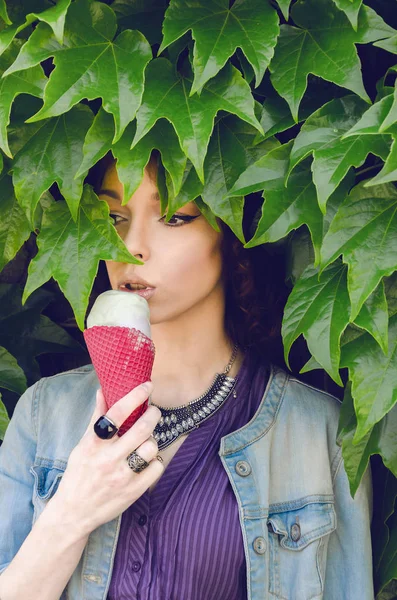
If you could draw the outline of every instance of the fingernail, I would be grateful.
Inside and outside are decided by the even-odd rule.
[[[147,381],[142,384],[142,386],[146,391],[150,392],[153,388],[153,383],[151,381]]]

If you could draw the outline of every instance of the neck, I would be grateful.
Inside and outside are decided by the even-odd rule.
[[[223,325],[223,315],[208,307],[208,311],[199,306],[195,316],[192,310],[184,315],[179,315],[177,322],[168,321],[157,324],[152,324],[152,337],[156,350],[151,379],[155,385],[151,398],[154,403],[164,408],[183,405],[202,395],[211,384],[216,373],[222,373],[232,357],[234,342],[228,338]],[[228,375],[233,378],[240,368],[244,355],[239,349]]]

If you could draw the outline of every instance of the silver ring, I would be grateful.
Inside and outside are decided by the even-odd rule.
[[[128,455],[126,460],[128,465],[134,472],[138,473],[142,471],[149,466],[149,463],[145,460],[135,451],[134,451]]]

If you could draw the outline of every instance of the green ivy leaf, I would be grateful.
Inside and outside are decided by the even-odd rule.
[[[40,24],[23,47],[19,56],[7,73],[24,69],[53,55],[56,67],[51,74],[45,90],[43,107],[26,122],[31,122],[62,114],[83,99],[103,98],[103,108],[114,116],[116,130],[114,140],[118,140],[128,124],[135,116],[141,101],[144,84],[144,71],[153,54],[147,41],[139,31],[124,31],[112,42],[116,29],[116,18],[112,10],[106,5],[86,0],[78,0],[71,5],[66,23],[65,40],[63,47],[55,44],[52,33],[47,26]]]
[[[310,265],[304,272],[293,288],[285,306],[282,328],[282,334],[286,361],[288,365],[288,354],[293,343],[302,333],[305,338],[310,352],[317,362],[322,366],[338,385],[343,385],[339,373],[340,351],[340,338],[349,321],[350,305],[346,282],[346,266],[339,264],[332,264],[319,276],[318,270]]]
[[[383,281],[382,280],[373,293],[368,298],[363,305],[359,313],[354,321],[356,325],[365,330],[377,341],[385,354],[387,354],[388,348],[388,308]]]
[[[352,444],[359,444],[372,429],[395,405],[397,397],[397,316],[390,317],[388,334],[389,338],[389,352],[385,355],[377,342],[373,337],[367,334],[361,336],[358,344],[356,340],[343,346],[342,351],[341,366],[349,368],[349,374],[352,384],[351,388],[357,420],[357,428],[352,439]]]
[[[25,375],[23,371],[16,361],[15,357],[10,354],[4,347],[0,347],[0,388],[7,389],[18,394],[22,394],[26,390],[27,384]]]
[[[30,7],[35,10],[33,5],[36,4],[37,6],[36,12],[29,13],[21,22],[13,24],[8,20],[10,26],[0,32],[0,54],[5,51],[16,35],[37,20],[47,24],[51,29],[55,37],[61,45],[63,41],[64,29],[66,15],[71,2],[71,0],[59,0],[55,5],[48,2],[30,2]],[[45,6],[49,7],[39,13]],[[0,15],[4,19],[3,12]]]
[[[381,307],[381,292],[378,288],[383,287],[383,281],[378,287],[369,297],[364,304],[358,316],[354,322],[349,324],[343,333],[340,345],[341,347],[355,340],[359,340],[365,333],[365,329],[376,340],[384,352],[387,352],[388,344],[388,318],[387,313],[382,315],[380,311]],[[312,356],[300,371],[301,374],[312,370],[321,369],[321,366]],[[358,327],[357,320],[361,320],[366,326],[365,328]]]
[[[397,136],[393,136],[393,141],[390,153],[386,160],[385,164],[381,170],[376,176],[369,180],[365,183],[365,187],[372,187],[372,186],[384,184],[395,181],[397,180]]]
[[[397,82],[394,89],[393,98],[393,102],[391,106],[390,110],[385,119],[380,126],[379,132],[396,133],[397,123]]]
[[[267,153],[252,164],[242,173],[229,191],[227,196],[238,196],[245,195],[262,190],[277,188],[281,177],[285,185],[286,168],[285,170],[286,161],[286,157],[289,157],[293,141],[291,141]]]
[[[199,179],[196,171],[192,163],[188,159],[183,176],[181,188],[177,196],[171,195],[168,199],[168,204],[169,208],[166,216],[166,220],[181,207],[188,203],[197,200],[203,191],[204,187],[203,183]],[[168,186],[169,190],[172,186]]]
[[[146,70],[146,78],[145,89],[141,105],[137,114],[137,130],[132,144],[132,148],[150,131],[158,119],[164,117],[172,123],[178,136],[180,144],[186,155],[194,165],[201,181],[204,182],[203,164],[214,122],[215,116],[220,109],[236,115],[263,133],[262,129],[255,116],[254,109],[254,101],[249,86],[243,79],[239,71],[230,64],[226,65],[218,75],[205,86],[200,96],[189,97],[190,79],[182,77],[176,74],[172,65],[169,61],[163,58],[159,58],[151,61]]]
[[[164,14],[168,3],[167,0],[114,0],[111,5],[112,10],[116,13],[119,26],[122,29],[137,29],[143,34],[152,46],[157,43],[160,44],[162,37],[162,25],[164,18]]]
[[[67,202],[72,216],[76,219],[80,199],[82,194],[83,176],[76,180],[74,176],[81,164],[83,143],[86,133],[92,122],[93,118],[92,112],[87,106],[78,105],[64,115],[45,121],[16,156],[13,165],[13,180],[15,188],[15,193],[30,222],[32,223],[35,210],[41,196],[54,182],[58,183],[60,190]]]
[[[242,229],[243,207],[241,199],[234,199],[229,202],[227,191],[244,168],[256,160],[257,156],[265,154],[280,143],[276,139],[266,140],[259,144],[254,144],[257,133],[251,126],[232,115],[228,115],[218,120],[212,133],[207,154],[204,163],[204,173],[205,185],[201,183],[191,162],[187,163],[180,192],[175,196],[168,197],[168,207],[167,218],[188,202],[195,201],[200,209],[210,212],[208,220],[215,230],[219,231],[215,217],[217,216],[226,222],[243,244],[245,241]]]
[[[390,108],[390,110],[381,124],[379,128],[380,132],[396,133],[397,125],[397,82],[396,82],[393,93],[393,102]]]
[[[356,340],[359,345],[360,339],[365,333],[366,329],[379,344],[383,351],[387,352],[388,344],[388,319],[397,313],[397,272],[394,272],[392,276],[384,278],[379,285],[366,301],[360,311],[359,316],[366,320],[368,325],[368,317],[364,316],[370,314],[369,320],[373,324],[364,329],[356,325],[357,320],[353,323],[349,324],[343,334],[341,341],[341,347]],[[322,368],[312,357],[301,370],[301,373],[316,369]],[[377,308],[384,302],[379,300],[383,294],[382,290],[384,290],[386,301],[387,310],[386,315],[380,315]]]
[[[386,39],[375,42],[374,45],[383,49],[391,53],[397,54],[397,35],[396,35]]]
[[[220,232],[220,229],[215,216],[208,205],[206,205],[200,197],[197,197],[194,202],[197,206],[208,222],[212,227],[215,231]]]
[[[25,241],[29,238],[31,231],[30,225],[23,210],[19,205],[16,199],[12,183],[11,177],[4,172],[0,177],[0,272],[8,262],[13,259]]]
[[[85,136],[83,147],[83,159],[74,177],[78,178],[87,174],[90,168],[98,162],[101,158],[105,156],[112,147],[112,141],[114,137],[115,129],[114,120],[112,116],[101,107],[95,116],[92,123]],[[123,137],[127,135],[125,131]]]
[[[6,407],[5,406],[1,399],[1,392],[0,394],[0,440],[4,440],[6,430],[10,421],[7,411]]]
[[[286,183],[292,141],[262,157],[243,172],[230,191],[228,195],[248,194],[257,191],[264,190],[265,203],[262,208],[262,216],[254,237],[249,242],[245,247],[249,248],[263,243],[276,241],[287,235],[291,230],[304,224],[308,225],[311,234],[315,252],[315,266],[319,261],[319,249],[322,238],[328,230],[331,222],[339,206],[354,183],[354,176],[351,170],[332,195],[328,204],[326,215],[322,215],[318,208],[316,193],[311,181],[310,166],[309,161],[296,173],[297,177]]]
[[[393,94],[388,94],[369,108],[362,116],[357,123],[342,136],[342,140],[352,136],[363,135],[374,135],[387,132],[388,133],[397,132],[397,128],[395,126],[394,130],[390,131],[390,126],[393,125],[396,119],[393,119],[390,123],[390,112],[393,106]]]
[[[246,194],[263,189],[265,201],[262,207],[262,214],[255,234],[244,247],[249,248],[266,243],[276,241],[284,237],[291,231],[306,223],[309,227],[317,260],[323,232],[323,216],[318,207],[316,192],[312,180],[309,162],[295,172],[287,187],[285,187],[285,183],[292,143],[292,141],[271,151],[249,167],[238,179],[230,192],[230,195]]]
[[[44,74],[40,66],[36,66],[17,74],[12,74],[4,78],[0,79],[0,148],[4,151],[7,156],[12,157],[7,138],[7,130],[10,120],[11,107],[17,95],[22,94],[28,94],[31,96],[42,98],[47,79]],[[0,73],[4,73],[9,66],[15,59],[22,44],[22,40],[14,40],[6,52],[0,56]]]
[[[86,106],[80,104],[64,115],[45,121],[18,153],[15,158],[12,168],[15,193],[20,205],[25,211],[30,223],[33,223],[34,214],[41,196],[53,183],[57,183],[68,204],[72,217],[76,219],[83,186],[83,176],[75,181],[74,176],[81,162],[84,138],[93,118],[91,110]]]
[[[382,547],[381,558],[377,565],[375,572],[376,580],[379,582],[378,587],[379,591],[376,597],[377,600],[394,600],[397,596],[397,524],[396,510],[388,520],[386,525],[388,532],[386,544]],[[387,481],[393,480],[393,484],[387,487],[384,494],[386,498],[390,495],[394,503],[397,494],[395,490],[396,486],[396,481],[391,474]]]
[[[262,113],[260,118],[260,122],[265,134],[265,139],[286,130],[295,125],[295,123],[293,119],[288,105],[284,99],[279,96],[267,97],[262,107]],[[304,119],[298,118],[299,122]]]
[[[227,193],[242,172],[255,160],[256,156],[266,154],[275,147],[280,145],[276,139],[269,139],[254,147],[253,142],[257,132],[249,125],[233,115],[229,115],[219,121],[215,126],[209,145],[204,164],[205,183],[201,192],[201,196],[204,201],[211,209],[212,213],[220,218],[228,225],[244,245],[245,241],[242,224],[243,218],[244,198],[227,198]],[[178,208],[172,207],[171,212]]]
[[[358,15],[362,4],[362,0],[333,0],[338,8],[345,13],[351,24],[353,29],[357,31],[358,21]]]
[[[286,272],[285,283],[291,288],[293,287],[304,271],[309,265],[313,265],[315,259],[313,246],[309,230],[305,227],[302,227],[297,230],[293,231],[286,241]]]
[[[273,55],[279,32],[278,17],[276,10],[269,3],[262,0],[237,0],[229,9],[229,0],[203,0],[193,3],[188,0],[172,0],[166,12],[163,27],[164,36],[158,54],[190,30],[195,41],[193,56],[194,79],[190,91],[190,95],[201,92],[208,80],[215,76],[239,47],[253,68],[256,76],[256,87],[258,86]]]
[[[142,181],[144,169],[150,158],[151,151],[155,148],[161,152],[162,161],[171,178],[172,192],[177,195],[180,190],[187,159],[180,147],[179,141],[171,124],[164,119],[160,119],[146,136],[132,149],[129,149],[136,130],[136,121],[130,124],[119,141],[112,145],[112,140],[114,136],[114,125],[113,118],[101,108],[97,114],[91,127],[88,131],[85,139],[83,151],[84,159],[75,177],[83,176],[93,164],[94,164],[110,150],[117,160],[118,175],[124,188],[124,196],[122,205],[127,203]]]
[[[291,13],[293,21],[298,27],[282,25],[278,42],[274,56],[269,66],[272,82],[277,92],[288,101],[295,122],[298,118],[298,108],[306,89],[308,75],[311,73],[354,92],[366,101],[371,102],[363,86],[359,59],[355,47],[355,43],[368,43],[384,37],[389,37],[396,33],[372,9],[363,5],[360,11],[357,32],[354,31],[344,13],[338,10],[336,6],[328,0],[299,0],[292,8]]]
[[[346,388],[343,402],[341,410],[341,421],[343,418],[343,428],[340,435],[342,442],[342,453],[344,461],[344,466],[349,477],[351,495],[354,497],[369,462],[370,456],[376,454],[381,455],[385,466],[397,475],[396,445],[397,421],[397,410],[393,409],[362,438],[358,443],[354,443],[354,436],[357,426],[357,422],[355,414],[350,381]]]
[[[273,94],[266,94],[266,98],[262,106],[262,113],[260,119],[260,123],[265,133],[265,139],[296,125],[286,100],[274,92]],[[306,96],[305,95],[300,108],[298,118],[299,123],[303,121],[322,104],[313,97],[303,111]],[[260,138],[259,133],[257,138]]]
[[[290,128],[296,125],[287,102],[272,89],[265,90],[265,100],[262,107],[260,122],[265,133],[265,139]],[[299,108],[298,122],[304,121],[313,113],[331,99],[330,96],[341,96],[345,91],[335,87],[330,91],[331,84],[326,85],[323,80],[318,79],[317,81],[313,81],[311,86],[303,98]],[[257,134],[257,140],[261,139],[261,135]]]
[[[0,16],[7,25],[11,25],[12,23],[8,15],[5,0],[0,0]]]
[[[42,101],[34,96],[30,96],[29,103],[26,103],[26,96],[21,95],[16,97],[12,109],[10,124],[7,129],[8,138],[8,142],[11,154],[14,157],[28,141],[33,136],[36,131],[42,127],[43,123],[37,123],[27,126],[25,120],[36,110],[42,105]]]
[[[187,159],[181,148],[174,129],[167,119],[160,119],[145,137],[140,140],[131,150],[131,143],[136,131],[136,122],[132,123],[126,131],[129,135],[124,136],[113,146],[112,151],[117,159],[117,167],[120,178],[124,185],[125,194],[123,203],[127,203],[142,181],[144,168],[149,161],[152,150],[156,149],[160,151],[162,163],[170,177],[171,183],[169,191],[177,195],[181,187]]]
[[[349,265],[348,278],[348,284],[349,294],[352,306],[352,320],[355,320],[364,302],[377,286],[383,276],[392,274],[397,268],[397,254],[395,230],[397,226],[396,208],[397,204],[397,190],[392,184],[386,184],[371,188],[365,188],[362,181],[352,191],[340,207],[325,237],[321,251],[321,270],[342,254],[344,263]]]
[[[331,197],[326,216],[322,214],[318,206],[316,191],[312,181],[310,160],[304,161],[294,172],[288,181],[287,187],[285,187],[285,178],[288,168],[289,155],[285,152],[285,163],[278,182],[271,182],[270,187],[265,184],[264,195],[265,200],[262,209],[262,214],[255,235],[245,247],[254,247],[263,243],[275,242],[285,237],[292,231],[306,224],[309,230],[314,251],[314,266],[318,266],[320,259],[320,250],[323,238],[337,209],[348,193],[354,177],[350,176],[346,177]]]
[[[356,96],[349,95],[342,98],[334,99],[326,104],[314,113],[306,120],[294,142],[291,156],[289,173],[293,170],[298,163],[312,153],[314,158],[312,169],[313,173],[313,179],[317,189],[319,205],[323,213],[325,213],[327,200],[352,166],[358,167],[364,162],[368,154],[372,153],[385,159],[389,152],[390,137],[386,135],[362,136],[358,135],[344,139],[343,135],[358,121],[366,108],[366,104]]]
[[[41,313],[54,298],[53,294],[43,289],[37,290],[27,301],[23,307],[21,303],[22,286],[15,284],[0,284],[0,345],[4,347],[13,355],[24,372],[30,386],[42,376],[38,363],[35,358],[39,355],[47,353],[67,353],[72,354],[82,353],[86,354],[86,350],[67,333],[64,329],[53,322],[46,316]]]
[[[290,5],[292,0],[277,0],[277,3],[279,6],[286,21],[288,21],[289,17],[289,11]]]
[[[29,265],[28,276],[22,301],[24,304],[32,293],[52,277],[56,280],[65,296],[69,301],[75,313],[78,326],[83,330],[85,313],[100,259],[117,261],[135,264],[143,264],[130,254],[115,229],[109,218],[109,209],[106,202],[100,201],[89,186],[85,186],[77,217],[77,222],[73,221],[65,203],[56,201],[44,212],[41,230],[37,240],[39,251]]]
[[[389,471],[384,476],[380,482],[381,486],[379,498],[382,502],[380,516],[375,515],[379,524],[376,524],[377,534],[374,538],[373,548],[375,581],[378,591],[376,598],[378,600],[394,600],[397,596],[397,509],[396,505],[397,491],[397,478]]]

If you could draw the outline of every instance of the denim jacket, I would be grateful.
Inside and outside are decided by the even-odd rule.
[[[372,559],[370,527],[372,516],[372,490],[370,466],[366,471],[355,497],[351,498],[340,447],[335,443],[340,404],[336,398],[299,381],[277,367],[272,366],[268,383],[254,417],[243,427],[221,438],[218,454],[232,486],[238,505],[247,566],[247,600],[373,600]],[[61,374],[41,379],[27,390],[19,399],[0,450],[0,574],[8,566],[29,533],[33,524],[56,491],[67,465],[69,454],[84,434],[95,407],[95,393],[100,384],[91,364]],[[120,516],[91,532],[82,556],[59,600],[105,600],[109,587],[121,520]]]

